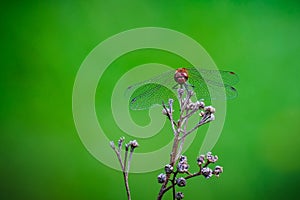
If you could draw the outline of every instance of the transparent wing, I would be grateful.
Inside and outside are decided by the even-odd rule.
[[[177,99],[175,94],[168,88],[162,85],[154,83],[148,83],[146,84],[141,86],[136,89],[131,96],[130,99],[129,105],[132,110],[142,110],[150,108],[156,105],[162,105],[162,101],[167,102],[169,101],[167,100],[171,98],[175,100]]]
[[[172,87],[177,84],[176,83],[174,80],[174,78],[175,68],[174,70],[170,70],[163,73],[155,77],[142,82],[137,83],[128,87],[125,94],[129,94],[136,90],[138,88],[142,86],[143,85],[150,83],[155,83],[163,85],[167,87]]]
[[[167,102],[171,98],[177,101],[174,88],[177,84],[174,79],[175,70],[170,70],[159,75],[151,79],[129,86],[126,91],[126,94],[131,94],[129,105],[131,109],[136,110],[141,110],[150,108],[157,104],[161,106],[162,101]],[[187,68],[189,76],[188,83],[192,85],[196,94],[199,99],[202,98],[221,99],[225,100],[235,98],[238,94],[236,90],[232,85],[236,84],[239,80],[237,75],[233,72],[228,71],[199,69],[193,68]],[[226,95],[225,99],[223,93],[225,88]],[[210,90],[214,91],[213,94],[208,93]],[[221,76],[223,83],[219,78]],[[205,82],[203,77],[205,77]],[[202,78],[201,73],[203,76]]]
[[[217,70],[213,70],[199,69],[199,71],[195,68],[188,68],[189,75],[189,79],[188,82],[194,87],[194,91],[195,91],[198,98],[224,99],[223,92],[225,88],[225,92],[226,96],[225,99],[232,99],[238,96],[237,90],[232,86],[232,85],[236,84],[239,80],[238,76],[233,72],[227,71]],[[209,94],[209,90],[215,91],[212,93],[214,94]],[[219,78],[221,76],[223,83],[221,82]],[[203,77],[205,77],[205,82],[203,78]]]
[[[219,75],[222,78],[224,85],[234,85],[239,82],[239,80],[238,75],[231,71],[217,70],[198,69],[194,68],[188,68],[189,75],[191,75],[195,77],[196,78],[202,78],[201,74],[202,75],[204,75],[205,79],[210,81],[211,82],[219,83]],[[200,71],[200,75],[199,73]]]
[[[130,108],[134,110],[142,110],[150,108],[156,105],[161,105],[162,101],[167,102],[168,102],[169,97],[170,98],[176,99],[176,97],[172,91],[172,86],[173,88],[176,84],[175,80],[174,82],[174,78],[175,68],[174,70],[170,70],[163,73],[155,77],[145,81],[129,86],[126,91],[125,95],[131,94],[129,104]]]

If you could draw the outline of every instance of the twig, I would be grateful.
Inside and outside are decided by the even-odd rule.
[[[132,159],[132,155],[135,148],[138,147],[138,144],[136,140],[131,141],[127,144],[125,144],[125,153],[124,160],[122,163],[121,153],[121,149],[124,139],[124,137],[122,137],[118,142],[118,149],[116,149],[114,144],[111,140],[110,144],[112,148],[115,152],[117,156],[119,163],[120,163],[123,174],[124,181],[127,197],[128,200],[131,200],[131,197],[129,185],[128,176],[130,168],[131,161]],[[128,162],[127,161],[129,146],[130,148],[130,152]]]
[[[185,140],[185,139],[184,137],[181,141],[179,137],[180,144],[179,148],[176,158],[177,160],[178,158],[181,154]],[[184,120],[183,126],[184,124],[184,129],[183,134],[186,133],[188,122],[188,118],[185,119],[187,120]],[[186,112],[186,115],[188,115],[189,111],[188,113],[188,109]]]
[[[179,172],[177,170],[175,173],[174,171],[172,182],[171,180],[172,184],[172,187],[173,185],[172,190],[173,196],[173,200],[175,200],[176,191],[175,186],[176,183],[175,182],[177,173]]]
[[[187,136],[197,129],[201,126],[213,120],[214,119],[209,120],[209,118],[214,114],[206,114],[198,124],[193,128],[184,134],[179,140],[182,140]]]

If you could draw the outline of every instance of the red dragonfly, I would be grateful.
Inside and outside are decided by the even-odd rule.
[[[225,99],[232,99],[237,97],[237,91],[232,85],[236,84],[239,80],[238,76],[234,72],[228,71],[217,70],[213,70],[190,68],[178,68],[176,71],[172,70],[165,72],[158,76],[143,82],[138,83],[128,87],[126,92],[132,93],[129,104],[131,109],[136,110],[141,110],[148,109],[156,105],[161,105],[162,101],[167,102],[169,98],[177,99],[176,95],[174,94],[174,90],[177,86],[186,88],[191,87],[196,94],[197,98],[200,99],[208,98],[213,99],[224,99],[223,92],[225,88],[226,95]],[[210,95],[209,90],[214,90],[214,96]],[[223,83],[222,82],[219,77],[222,77]],[[201,73],[203,76],[202,78]]]

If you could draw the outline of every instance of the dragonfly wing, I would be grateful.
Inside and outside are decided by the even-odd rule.
[[[135,90],[143,85],[150,83],[155,83],[163,85],[170,88],[174,86],[175,85],[174,78],[174,70],[169,70],[155,77],[145,81],[137,83],[128,87],[126,91],[126,95],[127,94],[134,92]]]
[[[205,78],[205,80],[209,80],[212,84],[222,84],[220,81],[219,77],[221,77],[223,81],[224,85],[234,85],[239,82],[239,78],[237,74],[233,72],[229,71],[219,70],[211,70],[203,69],[189,68],[188,71],[191,76],[198,77],[200,76]]]
[[[162,102],[168,102],[168,99],[173,98],[171,99],[176,99],[175,95],[171,90],[164,86],[160,84],[154,83],[148,83],[146,84],[141,86],[135,90],[131,96],[130,100],[129,105],[132,110],[141,110],[148,109],[156,105],[162,105]]]
[[[236,84],[239,81],[238,77],[235,73],[228,71],[209,70],[203,69],[198,70],[194,68],[190,68],[189,71],[189,83],[193,85],[194,87],[194,91],[195,91],[198,98],[224,99],[232,99],[236,97],[237,97],[237,91],[232,85]],[[224,89],[225,91],[226,97],[224,97],[223,92],[224,94]],[[213,94],[210,94],[209,91],[213,91]],[[223,83],[222,82],[219,77],[221,76]],[[205,78],[205,82],[203,78],[203,76]]]

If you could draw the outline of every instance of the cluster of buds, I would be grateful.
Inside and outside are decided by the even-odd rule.
[[[128,176],[133,153],[135,148],[139,146],[138,142],[135,140],[128,142],[130,143],[125,144],[125,151],[124,160],[123,160],[121,155],[122,151],[121,151],[125,138],[123,137],[121,137],[118,141],[117,149],[113,141],[109,142],[111,147],[114,151],[115,152],[121,167],[123,173],[127,195],[128,199],[131,199],[128,181]],[[130,153],[129,151],[130,148]],[[129,153],[129,158],[128,156]]]
[[[213,175],[217,177],[219,177],[222,172],[223,174],[223,167],[219,166],[215,166],[214,170],[208,166],[218,161],[218,156],[214,155],[210,152],[209,152],[205,155],[200,155],[197,159],[197,163],[200,169],[199,171],[193,174],[188,171],[189,167],[187,157],[183,155],[181,155],[178,159],[177,170],[174,170],[172,165],[168,164],[164,166],[165,173],[162,173],[157,176],[158,183],[166,183],[167,179],[170,180],[174,188],[175,185],[179,187],[185,187],[187,183],[187,179],[198,176],[203,176],[207,179],[211,178]],[[184,198],[184,194],[181,192],[177,192],[175,195],[175,199],[180,200]],[[189,174],[185,177],[181,177],[177,178],[176,176],[179,174],[185,174],[183,173]],[[173,175],[173,180],[172,180],[168,178],[172,173]]]
[[[199,114],[202,118],[203,119],[199,122],[205,123],[215,120],[215,115],[213,114],[217,111],[216,110],[214,107],[210,106],[206,106],[205,108],[204,106],[202,110],[201,110]]]
[[[112,149],[117,151],[120,152],[125,139],[126,138],[122,137],[118,140],[118,149],[116,149],[116,147],[113,141],[110,141],[110,145]],[[139,146],[138,142],[135,140],[131,141],[129,143],[125,144],[125,150],[128,151],[130,147],[130,149],[131,153],[135,148]]]
[[[121,166],[122,171],[127,175],[130,168],[130,164],[132,157],[133,152],[135,148],[139,146],[138,142],[135,140],[130,141],[129,143],[125,144],[125,156],[124,160],[122,160],[121,151],[123,144],[125,140],[124,136],[123,138],[122,136],[118,141],[117,149],[114,142],[112,141],[110,141],[110,145],[111,147],[115,152],[118,158],[118,160]],[[127,160],[128,156],[128,152],[130,148],[129,160],[128,158]]]
[[[208,179],[209,178],[213,176],[214,174],[217,177],[219,177],[220,174],[223,173],[223,167],[219,166],[216,166],[214,170],[210,169],[209,167],[205,167],[201,169],[201,172],[204,177]]]
[[[157,178],[159,183],[164,183],[166,181],[166,174],[174,174],[181,173],[187,173],[188,171],[189,166],[187,162],[187,157],[182,155],[181,155],[178,161],[177,170],[178,171],[174,172],[174,170],[173,166],[169,164],[165,165],[164,170],[165,170],[165,174],[161,173],[162,174],[159,174]],[[176,180],[177,185],[181,187],[185,186],[185,180],[184,178],[180,178]]]
[[[167,173],[165,174],[163,173],[159,174],[157,178],[159,184],[160,183],[164,183],[166,181],[167,177],[166,174],[168,174],[170,174],[174,173],[173,168],[173,166],[169,164],[166,164],[164,170],[165,168],[165,173]]]
[[[132,151],[137,147],[139,146],[137,141],[135,140],[131,141],[129,143],[125,144],[125,149],[127,152],[130,147],[130,151]]]
[[[118,147],[117,151],[120,151],[123,143],[125,139],[126,138],[122,137],[118,140]],[[115,143],[114,145],[114,141],[110,141],[110,145],[113,150],[116,150]]]
[[[218,156],[217,155],[213,155],[211,154],[213,153],[209,152],[205,155],[200,155],[197,159],[197,163],[201,170],[201,174],[207,179],[213,176],[214,174],[217,178],[223,171],[223,167],[219,166],[216,166],[214,170],[211,169],[207,166],[211,163],[213,163],[217,162],[218,158]],[[204,164],[204,166],[202,169],[202,165]]]
[[[200,101],[192,102],[190,98],[188,101],[188,103],[186,109],[187,110],[203,110],[205,107],[205,105],[203,101]]]

